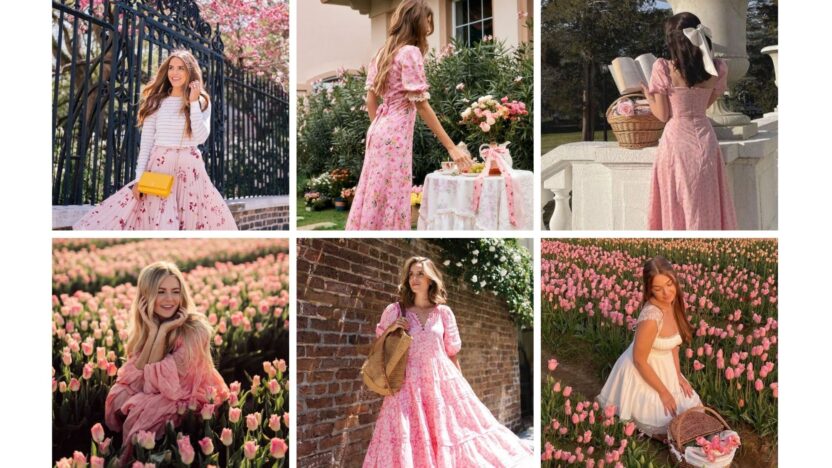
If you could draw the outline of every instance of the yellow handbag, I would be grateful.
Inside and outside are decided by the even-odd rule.
[[[138,182],[138,189],[140,193],[158,196],[164,198],[170,194],[173,184],[174,179],[172,175],[168,174],[151,172],[144,172]]]

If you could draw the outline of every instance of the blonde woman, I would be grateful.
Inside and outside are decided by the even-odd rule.
[[[138,125],[143,128],[136,168],[136,179],[95,207],[74,225],[75,230],[237,230],[236,224],[224,200],[209,178],[198,146],[206,141],[210,133],[211,104],[209,95],[204,89],[201,70],[194,56],[186,50],[173,50],[159,67],[155,80],[143,89],[138,116]],[[173,188],[167,197],[143,194],[138,191],[138,182],[145,171],[172,175],[174,179]]]
[[[428,101],[430,97],[422,59],[428,48],[427,38],[433,31],[433,13],[425,0],[403,0],[393,14],[386,42],[370,64],[366,84],[366,103],[371,124],[367,132],[364,164],[346,226],[346,230],[407,230],[411,228],[410,194],[412,183],[412,144],[416,114],[420,116],[447,150],[450,156],[462,170],[468,169],[472,163],[468,155],[456,147],[441,125]],[[378,98],[383,98],[383,104],[379,105]]]
[[[441,274],[430,259],[412,256],[403,266],[399,288],[399,303],[391,305],[386,308],[376,328],[377,337],[396,322],[407,329],[413,340],[409,349],[403,386],[398,392],[384,399],[364,462],[363,467],[439,467],[530,466],[536,462],[530,449],[524,446],[518,437],[498,422],[476,395],[462,374],[456,356],[461,347],[461,340],[453,312],[445,305],[446,293]]]
[[[132,455],[132,439],[140,431],[149,431],[161,438],[168,420],[178,426],[181,417],[178,410],[188,406],[200,408],[204,405],[222,402],[229,390],[215,367],[210,352],[210,341],[213,331],[205,316],[197,311],[182,274],[174,264],[167,262],[156,262],[144,268],[138,277],[137,294],[131,306],[128,342],[126,346],[127,362],[119,369],[116,383],[111,387],[105,403],[105,422],[110,429],[122,433],[123,447],[122,461],[128,461]]]

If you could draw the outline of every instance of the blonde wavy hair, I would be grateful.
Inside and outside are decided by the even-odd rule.
[[[169,276],[173,276],[179,281],[181,298],[179,311],[187,315],[184,323],[169,334],[165,346],[166,352],[169,353],[180,339],[189,343],[204,343],[204,346],[198,346],[201,359],[213,364],[209,343],[213,331],[206,317],[197,310],[183,275],[176,265],[170,262],[160,261],[148,265],[140,272],[137,284],[138,292],[131,305],[126,350],[128,356],[141,352],[147,340],[152,339],[148,325],[142,319],[142,313],[154,318],[154,307],[160,283]]]
[[[143,126],[145,119],[156,112],[159,108],[163,99],[169,96],[173,88],[167,77],[168,68],[172,59],[177,58],[184,62],[188,74],[186,82],[199,81],[202,86],[199,101],[201,110],[205,111],[210,103],[210,97],[204,88],[205,84],[202,77],[202,72],[196,59],[192,53],[184,49],[174,49],[159,67],[154,81],[145,86],[142,91],[139,105],[138,122],[139,127]],[[189,91],[186,85],[185,93],[182,99],[182,112],[186,117],[190,115],[190,108],[191,104],[188,98]],[[189,138],[192,136],[192,128],[190,118],[185,118],[185,136]]]
[[[428,299],[433,305],[445,304],[447,294],[442,277],[441,273],[430,259],[425,257],[415,256],[405,261],[401,271],[400,282],[398,289],[399,299],[405,307],[413,306],[415,302],[415,294],[409,286],[409,273],[412,266],[417,263],[421,264],[425,275],[431,281],[428,291]]]
[[[386,41],[375,57],[377,73],[372,90],[377,96],[382,96],[387,88],[387,77],[396,54],[403,46],[410,45],[418,47],[424,56],[428,49],[427,37],[434,32],[433,12],[425,0],[403,0],[393,14]]]

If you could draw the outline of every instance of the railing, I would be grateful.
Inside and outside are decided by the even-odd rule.
[[[59,0],[53,0],[53,96],[52,125],[53,205],[95,204],[135,178],[136,157],[139,151],[140,129],[136,127],[141,87],[154,77],[154,72],[172,49],[184,47],[193,53],[201,67],[206,88],[212,99],[211,136],[201,147],[208,173],[216,187],[227,198],[288,194],[288,96],[278,85],[228,64],[223,55],[223,44],[218,31],[202,19],[194,0]]]

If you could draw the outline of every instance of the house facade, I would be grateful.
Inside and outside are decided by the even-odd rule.
[[[321,0],[319,1],[300,2],[298,24],[298,92],[303,94],[309,91],[313,82],[334,79],[340,68],[350,71],[366,66],[374,52],[383,45],[392,15],[401,0]],[[438,50],[444,47],[454,38],[469,44],[477,42],[485,36],[492,36],[512,47],[532,39],[532,32],[527,26],[527,21],[533,13],[533,0],[428,0],[435,15],[434,21],[435,31],[428,39],[431,48]]]

